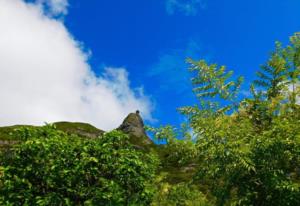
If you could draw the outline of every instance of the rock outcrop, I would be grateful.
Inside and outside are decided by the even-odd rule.
[[[139,111],[134,112],[136,113],[131,113],[125,118],[123,122],[117,129],[129,135],[131,143],[137,146],[142,147],[148,147],[153,145],[153,143],[150,139],[146,134],[144,127],[143,119],[141,117]]]

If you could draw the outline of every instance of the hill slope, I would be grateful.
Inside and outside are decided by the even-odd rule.
[[[138,111],[135,113],[131,113],[126,117],[121,125],[117,129],[129,135],[131,143],[135,146],[140,149],[147,150],[155,145],[146,134],[143,121]],[[97,128],[87,123],[77,122],[67,122],[63,121],[61,122],[57,122],[53,123],[57,129],[65,132],[69,134],[73,134],[77,135],[81,137],[90,138],[96,138],[103,135],[105,131]],[[10,134],[15,130],[24,126],[29,127],[36,127],[38,126],[26,125],[15,125],[13,126],[0,127],[0,148],[15,143],[20,140],[13,138]]]
[[[154,144],[152,140],[148,137],[145,131],[143,121],[138,111],[128,115],[117,129],[127,134],[128,134],[130,143],[137,149],[146,152],[153,152],[157,154],[161,160],[161,162],[166,162],[165,159],[168,155],[164,145],[158,145]],[[85,138],[95,138],[100,137],[106,132],[87,123],[77,122],[67,122],[63,121],[53,123],[57,129],[67,133],[76,135]],[[162,165],[160,171],[167,174],[166,180],[171,183],[182,182],[188,181],[191,177],[193,173],[193,166],[189,165],[185,167],[181,167],[177,165],[167,164],[169,165]],[[13,125],[15,126],[0,127],[0,149],[8,149],[10,145],[18,143],[20,140],[9,134],[15,130],[22,127],[37,127],[39,126],[25,125]]]

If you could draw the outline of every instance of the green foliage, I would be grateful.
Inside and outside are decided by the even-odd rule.
[[[15,130],[21,127],[25,127],[24,126],[18,125],[14,126],[10,126],[4,127],[0,127],[0,140],[9,141],[20,140],[20,138],[13,135],[11,135]],[[33,127],[31,126],[25,126],[28,127]]]
[[[290,71],[291,65],[297,66],[298,62],[293,62],[296,58],[290,58],[291,55],[298,56],[299,40],[299,35],[291,38],[298,43],[296,48],[293,42],[290,47],[284,48],[278,43],[267,64],[262,67],[263,72],[258,73],[259,80],[254,83],[263,87],[260,93],[255,88],[251,88],[253,97],[241,101],[237,110],[230,110],[230,113],[219,112],[216,102],[226,100],[228,96],[222,95],[222,90],[209,86],[200,88],[203,94],[212,94],[203,107],[203,100],[200,99],[200,106],[194,107],[184,107],[180,111],[188,117],[196,138],[196,146],[198,150],[199,165],[193,181],[203,186],[204,190],[215,197],[217,205],[300,205],[300,176],[299,172],[300,148],[300,133],[299,106],[296,101],[299,94],[296,90],[290,90],[290,85],[297,80],[293,80]],[[206,63],[201,61],[192,65],[192,71],[195,64],[202,68],[195,78],[201,80],[192,82],[197,85],[212,82],[225,82],[219,79],[218,71],[215,66],[208,67]],[[232,72],[222,74],[229,78]],[[229,98],[234,101],[233,105],[239,103],[233,98]],[[292,92],[294,98],[289,97]],[[208,80],[202,77],[209,77]],[[233,90],[235,94],[238,90]]]
[[[270,58],[266,64],[261,67],[262,71],[258,71],[256,75],[260,78],[259,79],[254,81],[254,85],[255,84],[262,87],[266,89],[266,94],[269,100],[270,99],[276,97],[287,87],[288,83],[288,71],[287,67],[286,54],[284,50],[279,42],[276,42],[276,48],[274,52],[272,53]]]
[[[209,122],[214,120],[216,117],[224,115],[229,112],[234,110],[237,106],[237,102],[236,100],[239,89],[243,81],[243,77],[240,77],[236,80],[232,80],[233,71],[226,71],[226,67],[224,66],[219,67],[215,64],[208,65],[205,61],[206,60],[194,61],[188,58],[188,62],[190,63],[190,71],[196,75],[191,80],[194,87],[193,91],[194,91],[199,100],[199,105],[191,106],[186,106],[178,109],[180,113],[186,115],[190,121],[189,123],[191,127],[192,131],[198,134],[203,132],[203,129],[213,130],[215,128],[209,127],[199,127],[199,123],[200,125],[204,124],[209,125]]]
[[[288,96],[293,110],[296,105],[297,99],[297,95],[299,95],[300,65],[300,33],[297,33],[290,38],[290,43],[287,47],[283,48],[280,42],[276,42],[275,50],[271,55],[270,59],[268,60],[266,64],[261,67],[261,71],[256,72],[259,79],[254,81],[254,85],[255,84],[264,88],[267,96],[268,100],[270,100],[284,94]]]
[[[86,123],[72,122],[57,122],[53,124],[57,129],[65,132],[69,134],[75,134],[79,136],[91,138],[95,138],[102,135],[105,132],[91,125]]]
[[[208,194],[209,199],[217,205],[300,205],[300,111],[299,102],[300,36],[297,32],[290,40],[290,45],[284,48],[277,42],[276,47],[270,58],[257,74],[258,78],[250,88],[253,97],[238,101],[236,97],[243,78],[239,78],[236,81],[232,80],[232,71],[226,71],[224,66],[219,67],[215,64],[208,65],[204,60],[196,61],[189,59],[190,69],[194,75],[192,82],[194,86],[194,91],[199,101],[199,105],[182,107],[178,110],[188,118],[189,131],[193,132],[194,141],[187,142],[184,134],[176,131],[173,127],[169,126],[151,130],[157,138],[167,140],[165,162],[178,163],[193,159],[197,170],[193,173],[193,177],[184,181],[197,185],[204,194]],[[173,205],[180,204],[176,195],[170,192],[164,196],[162,191],[160,196],[155,196],[163,203]],[[177,184],[174,180],[170,188],[184,200],[187,196],[177,190]],[[168,170],[164,170],[170,175],[175,173]],[[173,169],[176,173],[180,174],[179,170]],[[182,179],[178,174],[176,178]],[[259,85],[259,89],[254,87]]]
[[[213,204],[209,203],[205,196],[198,189],[195,185],[189,185],[184,183],[180,183],[180,184],[173,185],[165,184],[160,185],[160,187],[154,198],[153,202],[152,202],[151,206],[209,206]]]
[[[223,99],[230,100],[234,98],[242,82],[243,78],[241,77],[236,81],[230,81],[231,76],[232,78],[233,73],[232,71],[226,72],[226,67],[224,66],[219,67],[215,64],[208,65],[204,60],[196,61],[191,60],[193,59],[187,59],[188,63],[190,63],[190,72],[196,72],[196,76],[192,78],[192,82],[194,86],[195,86],[193,90],[197,97],[201,98],[206,97],[216,97],[218,96]]]
[[[153,133],[155,139],[160,140],[165,140],[167,144],[159,147],[158,149],[161,157],[162,163],[165,167],[168,166],[173,166],[178,167],[187,165],[195,162],[197,155],[197,150],[193,141],[192,140],[191,132],[187,130],[186,125],[182,125],[181,131],[169,125],[166,126],[162,126],[158,128],[154,128],[148,127],[147,130]]]
[[[240,77],[236,80],[232,80],[233,71],[227,72],[225,66],[218,67],[218,64],[206,64],[205,60],[195,61],[191,59],[186,60],[190,65],[190,72],[196,75],[190,80],[194,86],[193,91],[201,104],[193,107],[184,107],[179,109],[180,112],[186,115],[198,116],[201,115],[210,115],[210,111],[215,111],[221,114],[231,110],[236,106],[234,103],[237,93],[243,81],[243,77]],[[219,104],[218,100],[223,100],[222,105]],[[201,110],[201,114],[199,113]]]
[[[230,204],[245,205],[297,205],[300,201],[297,197],[300,197],[299,172],[300,148],[300,121],[283,118],[276,119],[269,130],[266,130],[262,133],[257,133],[248,119],[237,115],[236,116],[222,117],[215,119],[214,125],[208,125],[216,129],[212,132],[208,132],[202,133],[197,142],[201,161],[195,179],[198,182],[203,185],[207,185],[209,190],[217,199],[218,205]]]
[[[74,136],[70,136],[57,130],[49,125],[41,128],[22,128],[15,133],[25,141],[13,147],[11,156],[3,156],[1,161],[0,182],[0,205],[129,205],[148,205],[152,197],[151,182],[155,173],[157,163],[157,158],[150,154],[144,154],[133,149],[128,142],[128,137],[119,131],[114,131],[104,134],[103,138],[91,139],[85,139]]]
[[[296,121],[293,119],[288,119],[279,117],[274,120],[271,129],[253,139],[251,143],[251,154],[249,155],[255,167],[255,174],[246,176],[248,185],[247,187],[243,187],[240,195],[242,194],[248,198],[241,199],[248,202],[254,202],[258,205],[262,204],[269,205],[298,205],[300,202],[300,175],[299,171],[300,159],[300,120]]]

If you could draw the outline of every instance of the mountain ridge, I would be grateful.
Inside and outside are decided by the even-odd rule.
[[[148,137],[144,128],[144,123],[142,118],[138,110],[134,113],[129,113],[120,126],[115,129],[119,130],[130,136],[130,142],[135,146],[140,149],[147,150],[154,145],[151,139]],[[69,134],[74,134],[82,137],[89,138],[94,138],[101,137],[106,131],[98,128],[88,123],[80,122],[75,122],[62,121],[58,122],[51,123],[58,129]],[[17,129],[21,127],[38,127],[40,126],[28,125],[14,125],[10,126],[0,127],[0,148],[4,146],[8,146],[19,141],[11,138],[10,133]]]

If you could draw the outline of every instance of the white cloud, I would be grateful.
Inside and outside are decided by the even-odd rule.
[[[176,12],[180,12],[187,16],[192,16],[196,15],[199,9],[203,9],[207,6],[206,5],[203,0],[166,0],[166,10],[169,15],[172,15],[176,13]]]
[[[87,62],[88,56],[83,50],[80,43],[73,38],[62,22],[45,15],[39,4],[26,3],[21,0],[0,0],[0,23],[1,27],[0,38],[0,125],[25,124],[40,124],[44,122],[67,121],[78,121],[89,122],[102,129],[111,129],[117,127],[128,113],[139,109],[146,120],[151,118],[151,105],[149,99],[142,93],[142,89],[131,89],[127,71],[123,68],[106,68],[103,74],[99,76],[95,75]]]

